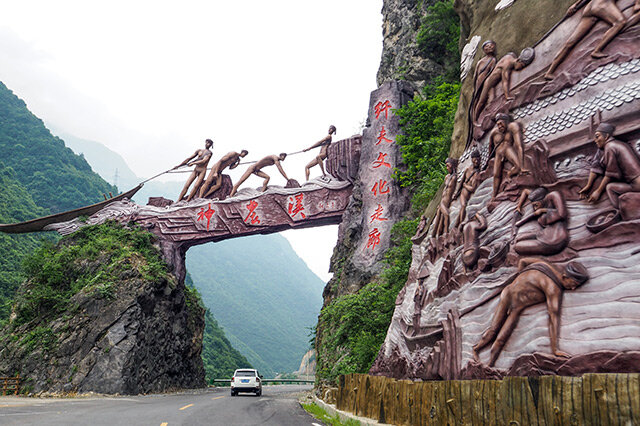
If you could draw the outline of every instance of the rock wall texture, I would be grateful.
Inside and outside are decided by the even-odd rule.
[[[460,228],[454,226],[465,195],[444,206],[439,198],[432,203],[449,211],[451,226],[440,234],[428,228],[414,239],[413,261],[406,285],[398,297],[391,327],[370,373],[402,378],[425,379],[496,378],[511,375],[578,375],[590,372],[638,372],[640,345],[640,317],[637,311],[640,250],[639,204],[640,83],[639,16],[632,0],[611,3],[628,23],[599,54],[596,49],[610,25],[598,19],[561,61],[557,56],[576,29],[583,15],[594,12],[588,6],[563,19],[568,3],[532,2],[517,1],[497,11],[494,4],[457,1],[468,38],[478,35],[496,40],[499,59],[506,69],[516,62],[506,55],[508,50],[520,52],[527,47],[535,47],[535,57],[528,66],[513,68],[506,86],[494,79],[494,92],[483,105],[468,76],[464,83],[451,153],[461,161],[455,175],[458,188],[467,192],[466,214]],[[579,263],[585,268],[588,279],[578,288],[569,278]],[[580,194],[592,172],[595,182]],[[477,160],[470,158],[473,150],[481,154]],[[475,54],[474,67],[482,54]]]
[[[80,291],[69,300],[68,309],[53,320],[45,317],[18,327],[2,336],[4,340],[0,349],[0,374],[4,376],[18,373],[27,380],[25,387],[35,392],[92,392],[112,394],[135,394],[166,391],[174,389],[205,387],[205,376],[201,355],[204,326],[204,309],[186,297],[184,285],[168,272],[164,279],[150,280],[133,268],[114,279],[113,292],[109,297],[101,297],[92,291]],[[100,257],[94,261],[86,261],[80,266],[87,271],[97,269]],[[28,281],[19,291],[30,291]]]

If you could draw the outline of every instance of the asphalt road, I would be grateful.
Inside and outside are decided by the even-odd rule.
[[[45,425],[49,426],[64,425],[86,425],[93,426],[110,425],[151,425],[162,426],[185,425],[315,425],[323,424],[306,413],[298,403],[299,393],[312,389],[311,385],[278,385],[265,386],[261,397],[243,393],[231,398],[229,388],[217,388],[192,391],[181,393],[123,397],[37,398],[0,396],[0,425]]]

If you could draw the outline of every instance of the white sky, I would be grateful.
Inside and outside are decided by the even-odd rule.
[[[329,123],[337,126],[336,140],[358,133],[366,116],[370,92],[376,88],[375,77],[380,61],[382,42],[382,0],[180,1],[23,1],[5,2],[0,17],[0,80],[25,101],[31,111],[46,122],[78,137],[98,141],[122,155],[137,175],[148,177],[178,164],[209,138],[214,140],[214,158],[231,150],[249,149],[248,161],[271,154],[299,151],[325,136]],[[301,258],[323,279],[329,279],[328,264],[337,236],[337,226],[284,232]],[[283,164],[288,176],[304,182],[304,165],[313,158],[313,152],[288,157]],[[275,168],[270,172],[272,185],[284,185],[284,181]],[[245,184],[258,187],[262,181],[254,176]]]

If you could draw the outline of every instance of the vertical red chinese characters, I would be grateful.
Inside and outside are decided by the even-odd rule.
[[[295,219],[298,214],[303,219],[307,218],[304,212],[305,209],[303,205],[304,197],[304,193],[300,193],[288,198],[288,213],[291,218]]]
[[[249,212],[245,218],[244,219],[245,223],[254,225],[255,224],[260,224],[260,221],[259,217],[255,211],[258,206],[258,202],[254,200],[251,200],[246,206],[246,208]]]
[[[202,221],[206,218],[207,222],[206,226],[206,230],[209,231],[210,223],[211,219],[215,212],[216,211],[212,208],[210,203],[209,202],[208,207],[206,211],[203,206],[200,211],[197,214],[196,221],[198,222]]]
[[[364,249],[376,252],[386,231],[385,227],[379,226],[376,222],[384,222],[389,219],[382,214],[386,211],[391,193],[391,174],[395,166],[392,148],[394,141],[392,136],[388,134],[386,125],[393,116],[393,104],[387,99],[376,102],[373,108],[374,129],[380,126],[376,132],[374,156],[370,166],[373,173],[373,180],[369,187],[373,199],[369,203],[365,203],[365,207],[369,212],[369,227],[368,239]]]

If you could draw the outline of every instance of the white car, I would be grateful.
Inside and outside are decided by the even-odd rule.
[[[254,392],[259,397],[262,393],[262,377],[256,369],[236,369],[231,380],[231,396],[235,396],[240,392]]]

